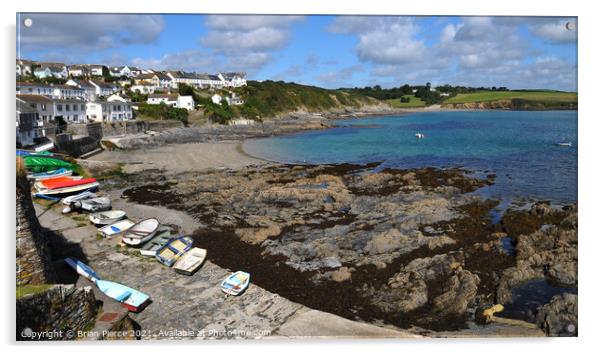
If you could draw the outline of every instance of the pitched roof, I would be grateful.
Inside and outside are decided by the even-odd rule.
[[[45,96],[39,95],[18,94],[16,94],[16,98],[28,103],[49,103],[53,101]]]
[[[147,97],[152,98],[165,98],[171,101],[173,101],[177,100],[178,96],[178,94],[172,94],[158,93],[156,94],[151,94]]]

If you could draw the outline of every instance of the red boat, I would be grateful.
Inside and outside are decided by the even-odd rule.
[[[41,181],[40,184],[43,188],[48,189],[56,189],[77,186],[96,182],[96,178],[83,178],[75,179],[67,177],[60,177],[58,178]]]

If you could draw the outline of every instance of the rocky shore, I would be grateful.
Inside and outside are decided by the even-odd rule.
[[[482,317],[483,311],[498,303],[513,305],[515,290],[537,279],[566,288],[551,299],[543,299],[540,307],[516,306],[510,316],[532,330],[536,327],[550,335],[576,335],[576,329],[576,262],[576,207],[555,210],[544,204],[536,204],[531,210],[508,212],[500,224],[492,224],[488,215],[498,202],[477,197],[469,193],[494,181],[471,178],[462,170],[417,169],[413,170],[380,170],[377,163],[365,165],[287,165],[264,163],[241,168],[172,173],[162,170],[149,170],[129,176],[122,195],[131,202],[179,210],[193,217],[201,225],[194,233],[196,245],[208,249],[210,261],[225,268],[246,270],[252,273],[255,284],[305,306],[338,315],[352,320],[397,327],[428,335],[442,331],[477,335],[498,324]]]

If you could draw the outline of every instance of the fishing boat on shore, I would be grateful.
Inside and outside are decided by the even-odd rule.
[[[171,240],[162,247],[162,248],[157,251],[156,258],[159,262],[169,267],[171,267],[179,258],[182,255],[190,249],[193,245],[193,241],[190,237],[186,236],[182,236]]]
[[[117,222],[113,224],[105,226],[99,229],[99,232],[105,237],[110,237],[121,233],[127,230],[136,224],[133,221],[126,219]]]
[[[126,217],[126,212],[121,210],[106,210],[108,211],[97,212],[90,215],[89,218],[90,222],[96,225],[106,225],[113,224],[118,221]]]
[[[187,275],[192,275],[200,268],[203,263],[205,259],[207,254],[207,250],[195,247],[185,253],[177,260],[173,266],[174,270],[179,273]]]
[[[221,286],[222,291],[228,295],[232,295],[236,296],[240,294],[248,287],[250,280],[250,274],[242,271],[238,271],[231,274],[222,281]]]
[[[160,249],[172,239],[172,229],[166,226],[161,226],[157,232],[155,236],[145,243],[140,249],[141,255],[155,257],[159,249]]]
[[[60,168],[58,169],[46,172],[33,173],[28,175],[27,178],[31,180],[39,181],[53,178],[67,176],[71,176],[73,172],[73,171],[70,170],[65,168]]]
[[[155,236],[160,224],[158,220],[154,218],[150,218],[141,221],[129,228],[125,234],[124,234],[122,239],[125,244],[136,247],[140,246]]]
[[[86,199],[96,198],[98,196],[94,193],[89,191],[85,191],[78,194],[66,197],[61,200],[62,203],[67,206],[76,201]]]

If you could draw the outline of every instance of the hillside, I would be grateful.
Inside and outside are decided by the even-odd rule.
[[[508,109],[576,109],[578,105],[578,93],[546,90],[537,90],[529,91],[525,90],[523,91],[481,91],[470,93],[459,94],[444,101],[441,106],[445,108]]]
[[[250,119],[261,119],[274,117],[291,112],[302,110],[309,112],[319,112],[348,109],[360,109],[364,106],[374,106],[382,104],[378,100],[361,95],[344,92],[337,90],[331,90],[317,87],[279,81],[249,81],[247,86],[231,89],[245,101],[244,105],[228,107],[217,107],[211,103],[205,103],[207,109],[216,111],[218,115],[229,115],[233,117],[242,117]],[[232,111],[227,113],[228,109]]]

